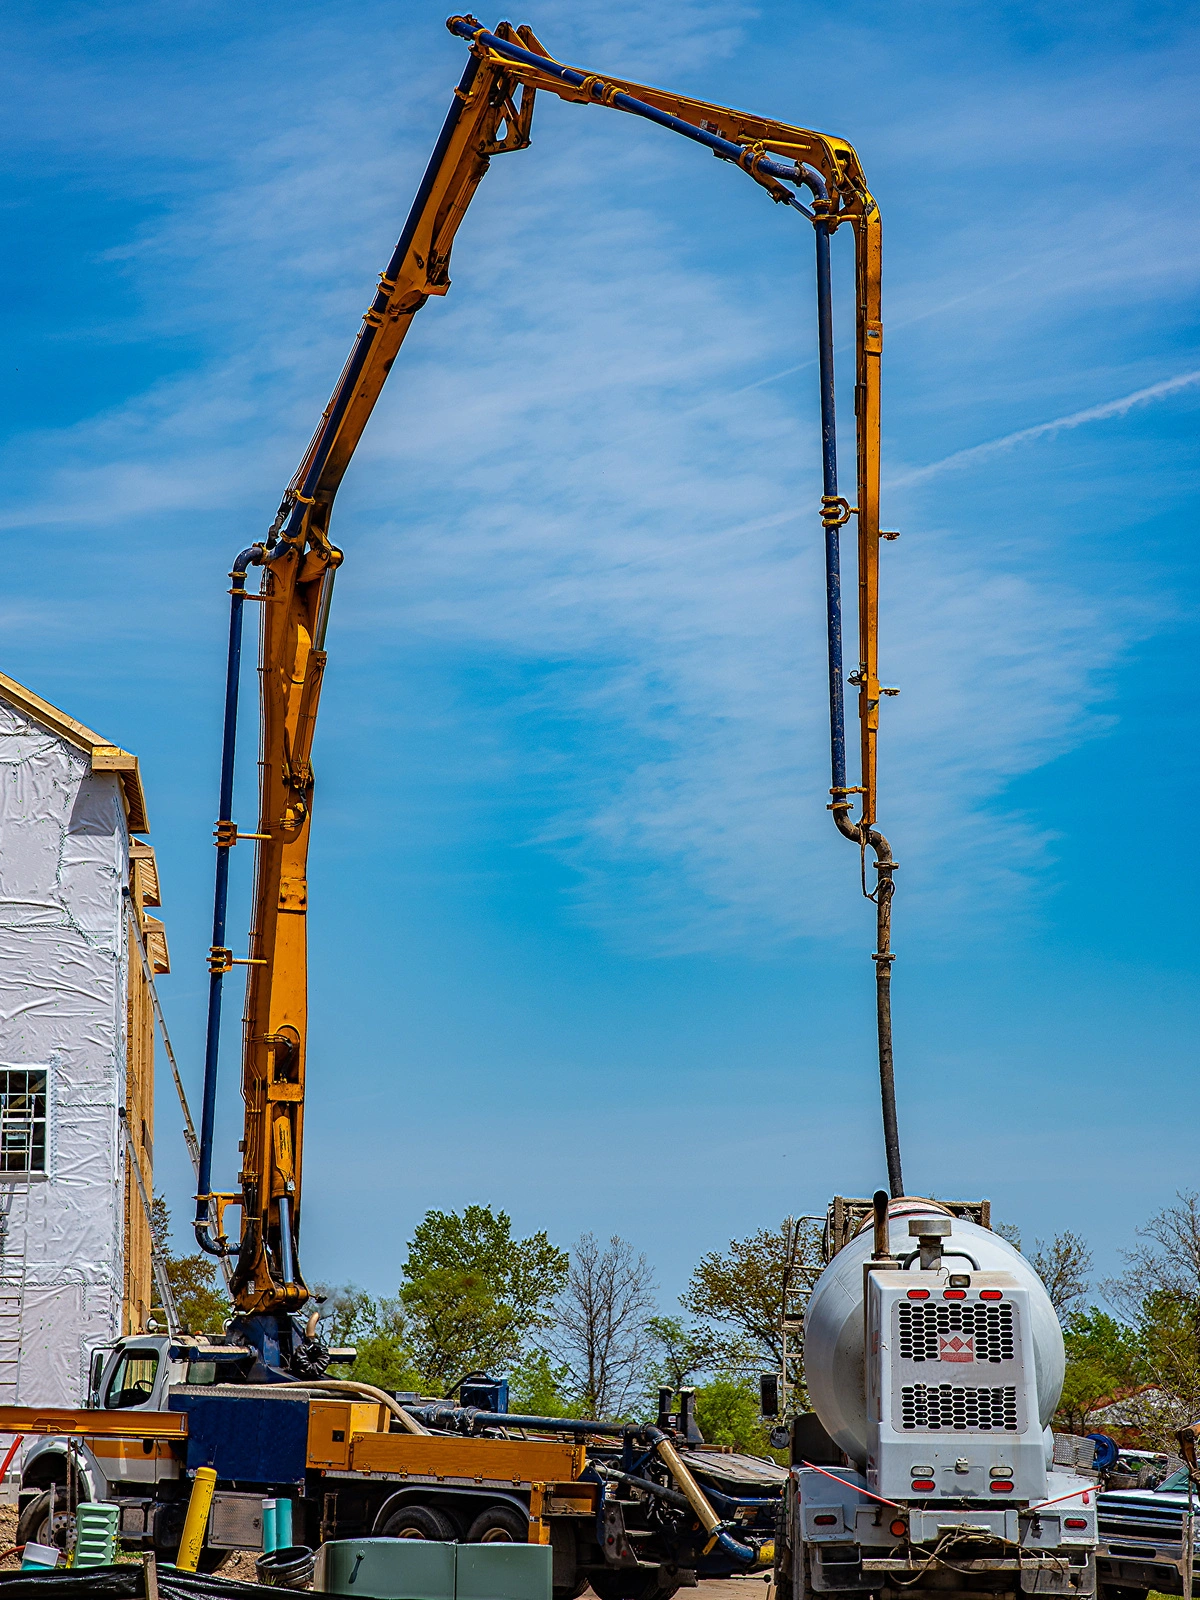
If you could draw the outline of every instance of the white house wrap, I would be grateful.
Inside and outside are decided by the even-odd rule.
[[[157,904],[157,879],[150,850],[130,838],[148,826],[136,760],[0,674],[0,1402],[74,1405],[85,1400],[89,1350],[144,1322],[148,1307],[148,1233],[135,1185],[130,1183],[119,1109],[126,1108],[147,1187],[152,1183],[152,1046],[138,1000],[145,981],[136,952],[130,968],[130,917],[139,917],[157,969],[167,970],[161,926],[144,915],[144,903]],[[130,1255],[146,1255],[145,1272],[131,1271]]]

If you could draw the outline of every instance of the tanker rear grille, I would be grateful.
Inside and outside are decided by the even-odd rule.
[[[901,1392],[901,1415],[903,1429],[974,1431],[1018,1431],[1017,1391],[1014,1386],[968,1387],[948,1384],[932,1385],[917,1384],[904,1386]]]
[[[948,1339],[957,1360],[970,1359],[997,1363],[1014,1359],[1015,1345],[1013,1306],[1007,1303],[915,1302],[901,1300],[897,1304],[900,1359],[920,1362],[940,1360]]]

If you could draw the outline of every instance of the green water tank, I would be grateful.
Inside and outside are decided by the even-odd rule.
[[[329,1541],[318,1548],[312,1586],[317,1591],[369,1600],[454,1600],[456,1545],[446,1542],[381,1537]]]
[[[551,1547],[512,1543],[456,1544],[414,1539],[366,1538],[326,1542],[317,1550],[313,1589],[363,1600],[552,1600],[552,1554]]]
[[[458,1545],[456,1568],[456,1600],[552,1600],[552,1551],[550,1546],[502,1542]]]

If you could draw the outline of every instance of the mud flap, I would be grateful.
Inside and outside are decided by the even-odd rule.
[[[1096,1592],[1096,1566],[1094,1554],[1090,1554],[1084,1564],[1074,1565],[1065,1560],[1053,1563],[1022,1564],[1020,1572],[1020,1586],[1023,1594],[1070,1596],[1078,1600],[1089,1600]]]
[[[831,1592],[862,1589],[864,1585],[861,1547],[854,1545],[831,1545],[825,1546],[808,1546],[812,1559],[812,1588],[819,1592]]]

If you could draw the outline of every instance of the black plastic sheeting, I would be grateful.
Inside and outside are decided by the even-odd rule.
[[[53,1570],[40,1573],[20,1572],[0,1575],[0,1600],[77,1600],[143,1600],[146,1595],[145,1569],[139,1562],[78,1571]],[[157,1580],[159,1600],[284,1600],[290,1596],[313,1600],[312,1592],[241,1582],[215,1575],[187,1573],[158,1565]]]

